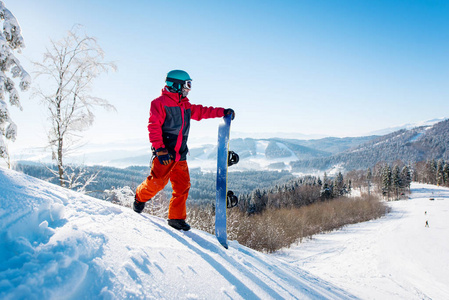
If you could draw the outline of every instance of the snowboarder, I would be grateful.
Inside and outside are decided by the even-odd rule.
[[[191,227],[186,222],[186,203],[190,186],[190,179],[186,156],[188,152],[187,142],[190,126],[190,119],[197,120],[222,117],[230,114],[233,118],[235,114],[232,109],[217,108],[191,104],[187,96],[192,87],[192,80],[187,72],[180,70],[173,70],[168,73],[166,79],[166,85],[162,90],[162,95],[151,102],[149,121],[148,125],[149,137],[153,153],[150,175],[137,187],[133,209],[138,213],[142,212],[146,202],[156,195],[159,191],[163,189],[170,179],[173,190],[169,205],[168,218],[168,224],[176,229],[188,231]]]

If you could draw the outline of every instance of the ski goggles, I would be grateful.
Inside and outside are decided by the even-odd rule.
[[[185,82],[183,86],[183,88],[190,90],[192,87],[192,80],[189,80],[185,81]]]
[[[192,86],[192,80],[187,80],[185,81],[177,79],[167,77],[166,80],[171,82],[180,84],[180,87],[181,85],[183,89],[186,89],[191,90]]]

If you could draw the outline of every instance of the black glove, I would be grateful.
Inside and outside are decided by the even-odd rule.
[[[172,160],[170,155],[166,149],[164,148],[160,148],[156,150],[156,155],[159,161],[162,165],[166,165],[170,164]]]
[[[235,113],[233,109],[229,108],[228,109],[224,109],[224,114],[225,116],[229,115],[233,115],[231,117],[231,120],[234,120],[235,116]]]

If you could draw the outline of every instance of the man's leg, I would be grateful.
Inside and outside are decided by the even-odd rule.
[[[133,207],[135,211],[140,213],[143,209],[145,204],[149,200],[165,187],[169,180],[171,171],[175,165],[175,161],[166,166],[161,164],[157,158],[153,160],[151,171],[149,176],[137,187],[134,205]]]
[[[172,185],[173,191],[172,197],[170,200],[169,210],[168,215],[168,219],[177,220],[186,220],[186,202],[191,184],[190,183],[190,178],[188,166],[186,161],[180,161],[175,163],[176,164],[173,169],[170,175],[170,180]]]

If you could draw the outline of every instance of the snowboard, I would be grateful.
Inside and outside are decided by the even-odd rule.
[[[231,208],[237,205],[238,200],[232,191],[228,191],[227,186],[227,174],[228,166],[238,163],[239,157],[235,152],[229,150],[229,143],[231,119],[231,115],[228,115],[223,118],[223,122],[219,126],[218,132],[217,157],[217,169],[216,192],[215,219],[215,234],[219,242],[224,248],[228,249],[227,236],[227,227],[226,223],[227,215],[227,208]]]

